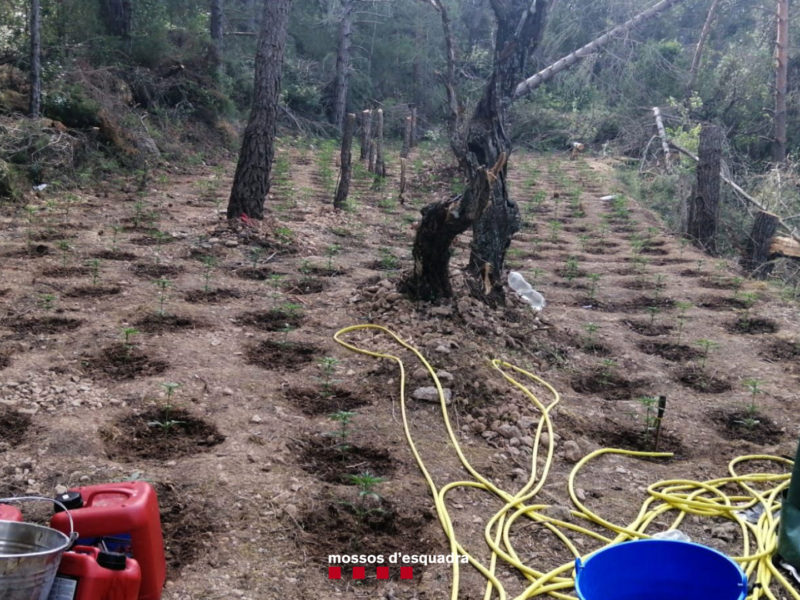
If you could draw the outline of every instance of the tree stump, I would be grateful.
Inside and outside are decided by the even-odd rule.
[[[699,161],[696,172],[697,181],[687,202],[685,234],[699,247],[711,254],[716,252],[715,237],[719,216],[719,209],[722,133],[720,129],[714,125],[706,124],[701,130],[699,146]]]
[[[747,241],[741,263],[742,267],[752,275],[760,279],[766,278],[772,270],[773,265],[769,262],[771,241],[777,230],[779,222],[779,217],[769,212],[761,211],[756,215],[750,235]]]

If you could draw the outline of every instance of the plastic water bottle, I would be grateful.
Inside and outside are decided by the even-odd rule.
[[[510,271],[508,277],[508,284],[525,302],[529,304],[534,311],[538,313],[545,307],[545,299],[540,293],[533,289],[520,273],[515,271]]]

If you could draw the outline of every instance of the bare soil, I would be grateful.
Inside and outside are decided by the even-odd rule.
[[[709,258],[670,235],[652,214],[628,199],[629,218],[608,220],[613,208],[600,197],[625,193],[607,160],[513,154],[508,175],[525,224],[512,242],[509,260],[546,297],[547,306],[538,317],[509,290],[506,306],[488,308],[465,293],[469,235],[453,247],[452,276],[457,299],[435,305],[408,301],[398,290],[398,281],[412,265],[410,248],[423,204],[450,196],[456,174],[446,151],[418,147],[410,158],[406,206],[397,203],[398,162],[389,154],[389,178],[377,187],[363,169],[356,169],[350,208],[336,213],[329,204],[332,192],[317,143],[287,141],[277,151],[285,170],[275,174],[264,223],[229,225],[217,209],[231,183],[233,163],[178,169],[166,165],[137,193],[138,181],[110,177],[101,190],[80,190],[65,223],[48,222],[50,211],[37,212],[32,227],[49,241],[31,243],[24,205],[42,206],[61,199],[56,189],[31,196],[21,206],[0,205],[0,235],[3,245],[0,333],[0,495],[54,494],[56,489],[142,477],[158,491],[168,562],[164,600],[285,600],[291,598],[434,600],[449,597],[450,569],[446,564],[415,569],[413,580],[400,580],[395,569],[388,581],[328,580],[328,554],[448,554],[448,546],[425,483],[404,435],[399,402],[400,372],[393,361],[348,352],[331,338],[342,327],[368,322],[389,327],[422,351],[453,395],[447,412],[463,450],[477,471],[512,493],[526,481],[538,413],[521,393],[496,375],[486,359],[501,358],[539,375],[561,393],[561,404],[553,410],[555,455],[540,501],[568,514],[567,479],[577,457],[606,446],[649,450],[655,443],[639,398],[667,396],[658,449],[676,453],[671,461],[609,456],[586,465],[575,485],[604,518],[623,525],[635,516],[648,484],[664,479],[725,477],[729,460],[743,454],[793,455],[800,425],[793,395],[800,381],[800,311],[771,284],[744,279],[733,261],[709,273],[693,266]],[[357,332],[347,337],[369,350],[396,354],[405,361],[409,429],[437,485],[469,478],[449,444],[438,404],[409,397],[418,388],[433,385],[413,355],[377,333]],[[499,506],[495,499],[476,490],[454,490],[447,503],[461,542],[486,558],[483,527]],[[514,542],[532,566],[545,571],[572,558],[546,530],[527,524],[514,531]],[[744,331],[730,326],[743,316],[739,293],[756,295],[750,320],[770,318],[772,330]],[[460,599],[483,599],[484,580],[474,569],[464,566]],[[724,551],[736,551],[698,526],[691,535]],[[755,417],[749,410],[748,378],[761,382]],[[352,479],[367,472],[380,480],[366,495]],[[156,222],[137,226],[133,199],[141,202]],[[521,593],[524,581],[502,570],[511,594]],[[94,286],[85,267],[92,258],[100,261]],[[565,206],[571,188],[581,191],[575,208]],[[698,340],[714,341],[706,357],[698,354]],[[567,282],[561,275],[570,256],[577,260]],[[71,241],[67,259],[56,249],[63,238]],[[342,412],[349,413],[346,436],[340,434]],[[111,239],[110,226],[130,224]],[[550,221],[562,224],[553,240]]]

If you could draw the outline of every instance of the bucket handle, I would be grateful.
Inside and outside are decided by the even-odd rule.
[[[73,519],[69,510],[62,502],[53,498],[49,498],[38,496],[22,496],[16,497],[0,498],[0,503],[4,503],[24,501],[42,501],[58,505],[67,515],[70,527],[70,533],[68,537],[69,541],[67,549],[71,548],[77,540],[79,534],[75,531],[74,526]]]

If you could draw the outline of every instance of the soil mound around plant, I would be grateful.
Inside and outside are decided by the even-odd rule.
[[[14,447],[23,442],[30,427],[32,422],[31,416],[17,411],[11,408],[0,405],[0,451],[3,446],[10,447]]]
[[[122,343],[116,343],[101,349],[97,354],[82,357],[81,366],[86,373],[93,377],[108,378],[114,380],[124,380],[155,375],[165,372],[169,365],[165,361],[151,359],[140,349],[132,345],[126,345]]]
[[[719,433],[724,437],[731,440],[746,440],[757,444],[768,445],[778,443],[784,434],[773,420],[757,411],[742,410],[729,411],[719,410],[711,413],[710,417],[717,426]]]
[[[141,413],[132,413],[118,419],[101,431],[107,455],[111,459],[130,462],[140,459],[154,459],[163,460],[191,455],[205,451],[223,442],[226,438],[218,430],[216,426],[190,414],[186,409],[172,407],[161,406],[149,408]]]
[[[697,366],[693,366],[680,370],[677,374],[677,380],[684,385],[699,392],[709,394],[719,394],[730,390],[732,386],[728,379],[714,376],[708,373],[703,369]]]
[[[121,291],[121,287],[116,285],[108,286],[97,286],[90,285],[86,286],[80,286],[71,288],[64,293],[65,297],[73,298],[92,297],[101,297],[119,294]]]
[[[242,313],[235,320],[236,323],[252,328],[263,331],[280,331],[288,328],[295,329],[299,327],[304,321],[303,315],[296,311],[291,311],[280,308],[273,308],[268,310]]]
[[[199,328],[203,326],[203,323],[189,317],[166,314],[162,315],[156,314],[151,314],[137,320],[133,325],[141,331],[151,333],[160,333],[165,332]]]
[[[371,403],[370,401],[349,391],[336,388],[328,389],[302,389],[290,388],[285,393],[286,399],[304,414],[314,416],[334,413],[338,411],[349,411]]]
[[[299,464],[303,470],[326,482],[353,485],[351,477],[367,472],[376,477],[384,477],[392,474],[395,470],[395,464],[387,450],[364,445],[352,445],[350,440],[335,436],[321,436],[303,439],[297,446]]]
[[[272,340],[265,340],[246,348],[245,357],[248,363],[268,369],[296,370],[311,362],[319,353],[316,347],[304,343],[294,342],[280,342]]]
[[[83,320],[64,317],[43,317],[23,319],[16,319],[11,317],[0,320],[0,325],[12,329],[18,334],[35,335],[60,333],[77,329],[83,324]]]
[[[730,333],[741,334],[756,334],[773,333],[777,332],[779,328],[776,322],[770,319],[764,318],[753,318],[742,317],[727,325],[727,329]]]
[[[202,303],[213,304],[229,300],[241,298],[242,294],[238,290],[227,288],[217,288],[206,290],[201,289],[188,291],[184,296],[185,301],[192,303]]]
[[[638,344],[639,349],[645,353],[659,356],[673,362],[685,362],[702,356],[702,351],[685,345],[673,343],[646,341]]]

